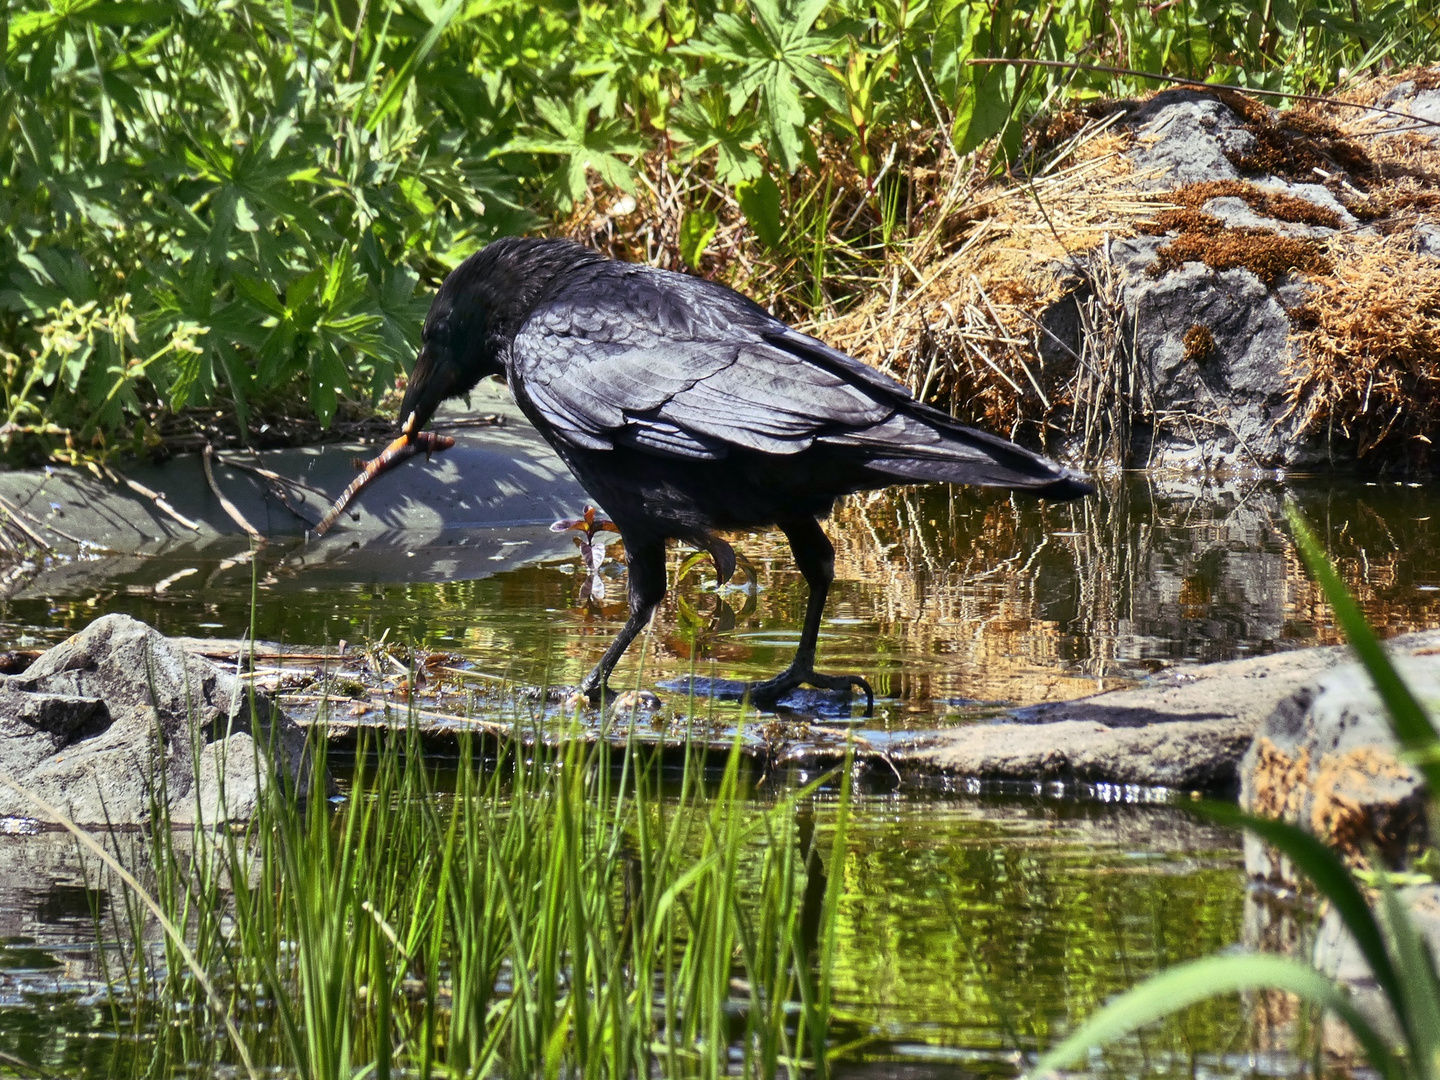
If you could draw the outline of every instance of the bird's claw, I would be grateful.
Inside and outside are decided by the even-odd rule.
[[[773,709],[780,699],[792,690],[802,685],[808,685],[818,689],[849,694],[853,690],[857,689],[864,692],[866,699],[865,717],[873,716],[874,694],[868,681],[857,675],[845,675],[831,676],[808,670],[799,672],[787,671],[773,679],[749,685],[748,692],[752,703],[762,708]]]

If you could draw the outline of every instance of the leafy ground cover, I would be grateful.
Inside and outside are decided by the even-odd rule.
[[[1261,7],[1236,0],[1145,2],[726,0],[520,3],[516,0],[33,0],[8,7],[0,88],[0,392],[0,445],[12,459],[102,457],[119,448],[154,454],[185,445],[306,441],[352,427],[385,403],[413,352],[428,293],[450,268],[493,236],[528,229],[567,232],[626,255],[726,279],[791,317],[843,310],[861,296],[893,290],[898,270],[953,244],[964,231],[962,178],[1014,166],[1067,134],[1028,120],[1154,83],[1090,70],[969,65],[983,56],[1078,61],[1293,91],[1327,90],[1349,74],[1433,59],[1437,14],[1425,0],[1281,0]],[[635,214],[638,204],[665,206],[666,214]]]

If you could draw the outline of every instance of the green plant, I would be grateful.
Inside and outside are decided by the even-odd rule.
[[[451,784],[442,789],[413,727],[397,726],[375,744],[361,741],[343,801],[299,800],[283,781],[270,783],[247,827],[177,832],[168,826],[165,793],[158,791],[145,885],[126,872],[127,895],[145,899],[113,926],[127,942],[111,1004],[120,1027],[153,1044],[143,1075],[222,1067],[238,1058],[247,1069],[278,1068],[314,1080],[412,1072],[422,1075],[720,1076],[730,1074],[736,1052],[744,1076],[826,1074],[836,901],[817,848],[797,826],[797,808],[816,783],[758,809],[747,801],[738,741],[718,778],[707,780],[701,755],[687,750],[679,780],[662,778],[658,755],[631,744],[616,750],[575,737],[558,746],[461,742]],[[831,857],[844,847],[849,784],[843,776]],[[168,928],[164,950],[149,947],[150,912]],[[207,1036],[217,1014],[232,1028],[231,1048]],[[326,768],[325,739],[312,739],[313,769]],[[264,764],[230,761],[231,776]]]
[[[983,56],[1074,59],[1293,90],[1333,87],[1342,70],[1432,60],[1440,25],[1422,0],[1297,0],[1258,7],[1235,0],[1164,5],[1034,0],[681,0],[418,2],[395,0],[299,5],[283,0],[18,0],[4,14],[5,60],[0,85],[0,325],[6,416],[0,447],[34,454],[151,445],[198,409],[223,412],[241,440],[257,436],[264,414],[312,412],[321,425],[376,407],[412,358],[428,294],[448,270],[493,236],[533,227],[587,234],[615,188],[664,205],[689,228],[617,237],[616,251],[705,269],[799,313],[841,304],[890,279],[896,240],[929,242],[951,204],[943,193],[960,155],[988,147],[998,165],[1016,161],[1024,121],[1039,109],[1144,88],[1146,80],[1084,72],[968,66]],[[126,343],[55,353],[52,341],[80,312],[126,312]],[[809,201],[804,225],[787,225]]]
[[[1399,1025],[1403,1042],[1398,1051],[1351,1003],[1344,989],[1299,960],[1261,954],[1209,957],[1162,972],[1117,998],[1041,1058],[1031,1072],[1043,1076],[1076,1059],[1092,1046],[1101,1045],[1193,1003],[1216,995],[1248,989],[1279,989],[1336,1014],[1354,1033],[1373,1068],[1389,1080],[1428,1080],[1440,1074],[1440,982],[1433,957],[1385,875],[1380,875],[1381,896],[1373,908],[1356,878],[1324,843],[1295,826],[1219,806],[1207,809],[1207,817],[1250,830],[1282,852],[1334,908],[1356,942]],[[1286,513],[1305,564],[1323,588],[1337,618],[1381,696],[1398,740],[1425,776],[1431,793],[1440,791],[1440,738],[1432,721],[1395,668],[1298,510],[1288,503]]]

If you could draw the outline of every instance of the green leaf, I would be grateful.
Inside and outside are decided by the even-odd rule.
[[[970,77],[965,61],[974,56],[975,43],[988,20],[989,12],[984,5],[966,1],[957,5],[941,17],[936,27],[931,50],[931,68],[937,91],[946,102],[956,103],[962,87],[969,83]]]
[[[698,269],[701,258],[716,233],[718,226],[718,217],[714,212],[706,210],[691,210],[683,216],[679,232],[679,242],[682,259],[693,269]]]
[[[1404,1080],[1404,1070],[1385,1042],[1352,1005],[1347,994],[1308,965],[1295,960],[1262,954],[1221,956],[1205,958],[1168,969],[1119,996],[1086,1021],[1080,1028],[1042,1057],[1028,1075],[1045,1076],[1080,1058],[1092,1047],[1103,1046],[1190,1005],[1223,994],[1260,989],[1276,989],[1292,993],[1310,1003],[1332,1011],[1350,1027],[1373,1066],[1388,1080]]]
[[[1406,992],[1402,999],[1391,999],[1391,1003],[1401,1017],[1410,1039],[1411,1056],[1418,1061],[1436,1063],[1440,1055],[1440,987],[1437,983],[1435,961],[1427,942],[1418,934],[1408,909],[1388,881],[1382,880],[1382,907],[1397,963],[1400,981]]]
[[[773,250],[779,249],[783,233],[780,216],[780,192],[775,180],[767,174],[762,174],[758,179],[738,185],[735,189],[736,199],[752,230],[763,245]]]
[[[1399,1003],[1403,1001],[1403,990],[1387,949],[1384,936],[1365,897],[1341,859],[1322,841],[1297,826],[1278,820],[1250,815],[1229,804],[1206,803],[1193,807],[1200,815],[1230,827],[1246,829],[1282,852],[1334,907],[1360,949],[1377,982],[1390,1000]]]
[[[440,38],[463,4],[465,0],[448,0],[444,8],[438,13],[427,32],[401,66],[389,79],[365,125],[368,130],[374,130],[382,120],[397,108],[406,90],[414,79],[418,69],[426,60]]]
[[[956,108],[952,136],[957,153],[964,154],[1004,131],[1011,121],[1013,103],[1021,74],[1017,67],[1006,65],[976,65],[965,68],[972,76],[963,82]]]
[[[675,48],[677,54],[695,56],[713,62],[707,77],[728,90],[730,115],[738,114],[752,95],[759,94],[770,147],[778,162],[790,173],[797,168],[810,145],[807,110],[810,99],[835,111],[845,107],[844,85],[823,61],[847,50],[850,30],[861,28],[847,24],[818,30],[813,26],[827,5],[819,0],[784,3],[779,0],[750,0],[750,20],[727,13],[718,14],[699,40]]]

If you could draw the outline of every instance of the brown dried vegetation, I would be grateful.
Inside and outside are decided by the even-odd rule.
[[[1281,278],[1294,271],[1310,274],[1325,274],[1331,269],[1331,261],[1314,241],[1282,236],[1264,228],[1242,227],[1203,232],[1191,231],[1182,233],[1158,251],[1158,258],[1146,271],[1151,277],[1159,277],[1189,262],[1201,262],[1217,271],[1244,269],[1253,273],[1268,287],[1273,287]]]
[[[1268,190],[1250,182],[1230,180],[1219,180],[1186,185],[1165,196],[1166,200],[1199,210],[1211,199],[1227,197],[1241,198],[1256,213],[1279,221],[1338,229],[1342,223],[1339,214],[1312,201],[1277,191]]]
[[[1255,143],[1247,152],[1227,152],[1227,157],[1241,172],[1267,174],[1304,182],[1314,182],[1337,170],[1359,179],[1375,173],[1375,164],[1361,144],[1347,136],[1338,124],[1309,103],[1278,112],[1233,91],[1215,91],[1215,96],[1242,117]]]
[[[719,225],[698,272],[746,291],[777,314],[907,382],[916,392],[994,430],[1051,450],[1061,441],[1093,457],[1123,444],[1130,423],[1179,423],[1146,399],[1145,373],[1134,366],[1119,288],[1089,254],[1104,243],[1140,233],[1171,235],[1151,271],[1158,276],[1194,260],[1218,271],[1245,268],[1270,287],[1295,271],[1310,277],[1317,291],[1304,307],[1291,396],[1307,427],[1354,437],[1367,453],[1383,443],[1402,452],[1440,420],[1429,355],[1440,355],[1430,312],[1440,310],[1440,264],[1387,245],[1390,273],[1356,255],[1366,243],[1333,209],[1244,180],[1202,182],[1159,194],[1145,192],[1127,154],[1133,136],[1110,125],[1122,107],[1103,102],[1049,116],[1031,131],[1024,180],[995,176],[973,158],[956,159],[940,131],[903,132],[891,178],[902,177],[906,240],[878,246],[879,201],[842,152],[825,155],[836,206],[827,243],[819,304],[805,244],[779,254],[755,243],[740,207],[718,190],[701,200]],[[1378,230],[1405,234],[1440,209],[1440,144],[1414,132],[1387,133],[1372,113],[1316,105],[1277,112],[1243,95],[1221,90],[1214,95],[1241,116],[1257,143],[1242,165],[1328,188],[1354,215]],[[680,223],[696,207],[694,179],[658,157],[648,163],[633,199],[602,194],[577,208],[565,231],[617,256],[681,270]],[[1257,214],[1283,222],[1338,230],[1325,244],[1260,228],[1230,228],[1203,208],[1217,198],[1239,198]],[[1041,314],[1076,289],[1082,356],[1041,326]],[[1186,355],[1198,363],[1216,347],[1193,326],[1185,338]],[[1368,85],[1350,91],[1350,100],[1378,99],[1386,90]],[[808,192],[795,189],[788,201],[801,204]]]
[[[1299,410],[1305,429],[1334,429],[1355,442],[1361,457],[1387,440],[1428,446],[1440,418],[1440,268],[1433,259],[1412,253],[1398,239],[1358,239],[1336,259],[1317,296],[1289,313],[1300,329],[1301,362],[1290,371],[1292,409]]]
[[[1213,334],[1208,327],[1197,323],[1190,326],[1183,336],[1184,354],[1187,361],[1196,365],[1205,363],[1214,354],[1215,344]]]

